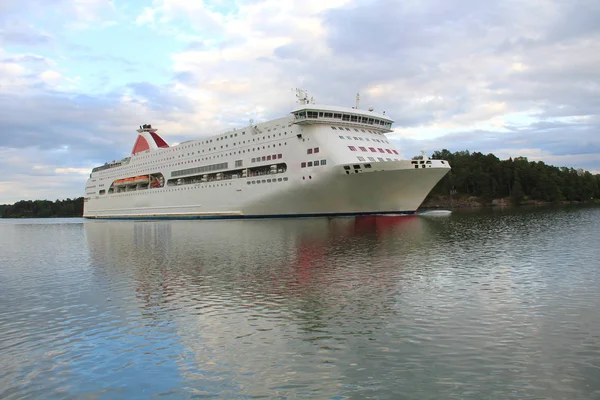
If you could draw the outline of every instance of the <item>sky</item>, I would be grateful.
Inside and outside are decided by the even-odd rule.
[[[500,158],[523,156],[552,165],[582,168],[600,174],[600,2],[596,0],[231,0],[112,0],[0,0],[0,204],[26,199],[60,199],[82,197],[91,167],[128,156],[138,133],[134,131],[140,124],[151,123],[169,144],[176,143],[246,126],[250,119],[259,122],[284,116],[295,106],[294,88],[304,88],[320,104],[354,106],[356,93],[360,93],[362,109],[371,106],[395,120],[394,131],[388,135],[405,157],[446,149],[494,153]]]

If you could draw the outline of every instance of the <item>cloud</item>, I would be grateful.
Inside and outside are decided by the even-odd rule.
[[[31,25],[17,20],[2,21],[0,18],[0,44],[5,45],[14,45],[33,46],[46,45],[52,42],[52,36],[42,31],[37,29]]]
[[[2,63],[25,64],[42,65],[45,67],[52,67],[56,66],[56,62],[53,60],[46,57],[35,54],[15,54],[4,58],[0,58],[0,62]],[[0,56],[2,53],[0,50]]]
[[[87,168],[75,168],[69,167],[67,168],[56,168],[55,167],[54,172],[58,174],[77,174],[86,176],[90,174],[90,170]]]
[[[600,171],[600,68],[600,3],[591,0],[557,1],[550,0],[500,1],[423,0],[415,3],[386,0],[311,0],[219,1],[155,0],[149,5],[130,4],[120,8],[108,1],[31,0],[29,13],[22,2],[4,1],[0,7],[0,117],[3,122],[1,151],[32,154],[29,164],[0,164],[3,176],[34,176],[33,164],[47,166],[50,175],[74,185],[69,193],[79,191],[86,176],[62,171],[78,171],[128,154],[135,137],[134,127],[142,123],[153,123],[169,142],[178,142],[248,124],[249,118],[258,121],[284,116],[295,106],[292,87],[306,87],[319,103],[353,106],[356,93],[360,91],[362,108],[372,105],[395,120],[395,132],[389,135],[406,157],[442,149],[492,152],[501,157],[524,155],[548,162]],[[86,49],[72,39],[84,35]],[[20,185],[14,185],[14,193],[29,193]],[[118,20],[120,28],[100,29]]]
[[[81,173],[85,170],[90,171],[92,164],[71,159],[64,156],[69,154],[65,151],[55,152],[48,152],[41,149],[30,148],[22,149],[9,149],[0,146],[0,170],[3,176],[0,186],[0,203],[10,203],[24,199],[46,199],[50,200],[79,197],[82,184],[84,187],[87,176],[76,173],[66,173],[70,168],[75,172],[78,168],[70,167],[60,167],[69,163],[81,165]]]

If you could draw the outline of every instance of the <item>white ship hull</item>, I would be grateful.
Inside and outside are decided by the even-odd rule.
[[[96,169],[87,184],[83,216],[87,218],[137,219],[148,218],[246,218],[414,213],[430,191],[450,169],[447,162],[439,160],[400,160],[397,152],[382,133],[390,128],[361,129],[360,125],[340,122],[297,123],[292,116],[262,124],[246,130],[233,131],[207,139],[184,143],[174,147],[152,148],[136,153],[122,163]],[[120,183],[125,177],[130,183],[126,185]]]
[[[197,184],[186,187],[165,188],[159,189],[150,198],[141,193],[129,193],[96,199],[87,206],[85,217],[92,218],[153,218],[162,217],[179,218],[276,217],[410,213],[415,212],[432,188],[448,172],[448,167],[440,168],[413,169],[408,161],[391,161],[377,164],[378,169],[349,174],[335,173],[343,170],[341,165],[324,173],[312,175],[310,180],[299,177],[293,180],[249,185],[245,183],[253,178],[237,179],[226,182]],[[259,178],[268,180],[268,175]]]

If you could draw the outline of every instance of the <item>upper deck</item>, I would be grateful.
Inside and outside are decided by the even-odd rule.
[[[106,163],[103,165],[92,169],[92,173],[105,170],[108,169],[117,167],[128,164],[130,160],[130,156],[119,161],[113,161],[109,163]]]
[[[294,116],[294,123],[303,125],[310,124],[331,124],[352,126],[356,127],[373,129],[382,132],[392,132],[391,128],[394,121],[383,114],[375,113],[373,111],[361,110],[354,108],[309,104],[303,104],[302,106],[295,109],[291,112]]]

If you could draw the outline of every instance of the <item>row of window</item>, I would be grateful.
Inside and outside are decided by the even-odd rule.
[[[376,149],[372,147],[366,148],[361,146],[359,149],[364,152],[371,151],[371,152],[375,152],[379,151],[380,153],[384,153],[400,155],[399,154],[396,150],[385,149],[379,148]],[[348,146],[348,148],[352,151],[357,151],[357,148],[354,146]]]
[[[188,148],[212,143],[214,141],[211,139],[204,141],[196,141],[195,143],[185,144],[192,141],[185,142],[180,144],[179,146],[175,146],[170,149],[176,150],[179,148]],[[251,140],[253,142],[267,139],[276,138],[277,136],[274,132],[273,135],[257,136]],[[222,141],[226,139],[231,139],[238,136],[236,132],[235,134],[226,135],[222,137],[215,138],[215,141]],[[241,141],[243,142],[233,143],[233,146],[237,145],[246,144],[246,141]],[[284,136],[288,134],[286,130],[283,134]],[[280,137],[282,136],[282,132],[277,135]],[[250,139],[248,139],[248,144],[250,144]],[[242,132],[242,135],[245,135],[245,132]],[[272,128],[267,131],[271,132]],[[229,145],[224,145],[227,147]],[[272,129],[275,130],[276,128]],[[223,146],[220,147],[223,148]]]
[[[224,163],[212,164],[199,167],[191,168],[182,170],[172,171],[170,176],[174,177],[186,175],[190,174],[207,172],[212,171],[224,169],[228,168],[228,163],[226,162]]]
[[[354,128],[353,127],[354,131],[358,132],[360,131],[364,133],[368,133],[366,132],[373,134],[382,135],[381,133],[372,131],[367,129],[367,130],[361,128],[361,129]],[[331,126],[331,129],[334,130],[338,130],[342,131],[347,130],[345,131],[350,131],[352,130],[348,127],[339,127]]]
[[[273,183],[277,182],[288,181],[288,177],[282,177],[284,178],[280,178],[274,179],[276,178],[270,179],[265,179],[253,181],[247,181],[247,185],[265,183]]]
[[[372,162],[379,161],[381,162],[386,161],[393,161],[392,158],[388,158],[384,159],[383,157],[377,157],[377,161],[374,157],[367,157],[368,161],[372,161]],[[358,156],[357,155],[357,159],[360,161],[367,161],[365,158],[366,157]],[[397,158],[396,160],[398,160]]]
[[[305,162],[301,162],[301,168],[311,167],[315,166],[315,167],[320,165],[322,166],[326,165],[326,160],[324,159],[322,160],[311,161]]]
[[[251,160],[252,163],[257,162],[273,160],[282,158],[282,154],[273,154],[271,157],[271,155],[253,158]]]
[[[369,138],[356,137],[346,136],[339,135],[339,138],[343,140],[345,139],[352,140],[367,141],[371,141],[371,139]],[[372,140],[376,142],[383,143],[389,143],[388,141],[374,138]]]
[[[230,153],[221,154],[202,158],[178,162],[171,164],[163,165],[159,164],[160,159],[155,163],[141,163],[142,165],[147,164],[151,164],[155,167],[170,167],[190,163],[198,162],[207,160],[212,159],[239,154],[246,153],[246,150],[242,150],[238,151],[234,151]],[[282,153],[277,155],[269,156],[268,155],[266,159],[265,156],[252,159],[252,162],[258,162],[273,159],[282,158]],[[139,168],[136,164],[135,166],[129,167],[119,171],[111,172],[111,176],[116,176],[118,172],[119,174],[129,170],[133,168]],[[249,149],[248,148],[248,152],[253,151],[257,151],[264,150],[271,147],[270,145],[265,146]],[[141,168],[130,172],[133,173],[146,173],[151,170],[148,168]],[[271,146],[275,149],[275,143]],[[282,144],[287,145],[287,141]],[[277,145],[281,146],[283,145],[280,143]]]
[[[205,188],[216,187],[231,186],[231,183],[219,183],[217,184],[195,185],[191,185],[187,187],[175,188],[164,189],[159,192],[159,191],[145,189],[114,193],[115,196],[121,197],[126,196],[130,196],[142,194],[146,194],[161,193],[176,191],[184,190],[197,189],[201,189]],[[106,193],[100,193],[100,195],[104,195]]]
[[[312,153],[316,154],[319,153],[319,147],[315,147],[317,148],[311,148],[307,149],[307,154],[314,154]]]
[[[390,129],[392,123],[388,121],[383,120],[359,115],[336,113],[323,111],[303,111],[305,110],[297,112],[294,114],[297,120],[302,120],[307,118],[312,119],[324,118],[335,119],[339,119],[345,121],[357,123],[361,123],[371,125],[378,125]]]
[[[221,141],[229,138],[230,139],[238,136],[237,132],[227,135],[226,133],[224,136],[218,137],[214,140],[218,141],[221,140]],[[270,132],[276,130],[278,129],[276,128],[280,128],[282,129],[286,127],[286,125],[280,127],[277,123],[276,127],[272,128],[260,127],[263,129],[267,129],[269,133]],[[252,129],[257,130],[258,129],[258,125]],[[245,136],[245,131],[242,131],[241,134]],[[291,127],[291,124],[288,124],[287,127]],[[285,134],[283,135],[287,135],[287,131],[283,133]],[[209,144],[209,139],[205,142]],[[272,137],[269,135],[268,134],[268,138]],[[281,133],[279,133],[279,136],[281,136]],[[276,136],[274,135],[273,135],[274,138]],[[211,140],[210,140],[211,143],[213,141]],[[201,143],[204,144],[204,142]]]
[[[185,148],[189,148],[205,144],[212,143],[212,139],[205,142],[195,142],[197,143],[183,146],[182,145],[176,146],[166,149],[161,149],[161,151],[155,154],[149,154],[142,156],[137,156],[136,159],[162,156],[167,152],[174,151],[178,151]],[[105,164],[104,166],[95,168],[91,171],[94,172],[101,171],[107,169],[112,169],[113,167],[124,166],[128,164],[131,158],[127,158],[117,163]],[[157,161],[136,163],[126,169],[136,168],[142,165],[154,165],[158,162],[174,159],[176,157],[166,157]],[[277,135],[273,134],[274,135],[258,136],[251,141],[256,141],[268,139],[272,138],[275,139]],[[246,153],[246,150],[239,150],[241,151],[225,154],[226,155],[239,154]],[[262,148],[258,147],[257,148],[247,149],[248,152],[260,150]],[[208,151],[218,151],[216,147],[214,148],[209,148]],[[206,158],[212,158],[223,157],[223,155],[218,155]],[[177,155],[178,158],[187,156],[185,154]],[[106,171],[106,172],[100,174],[102,175],[113,171]],[[273,148],[277,146],[272,143]],[[287,136],[287,131],[283,133]],[[246,140],[242,142],[246,145]],[[287,141],[282,144],[287,145]],[[227,136],[220,139],[224,140]],[[282,136],[280,132],[278,136]],[[230,135],[230,137],[234,137],[234,135]],[[248,140],[248,144],[250,144],[250,140]],[[277,145],[281,146],[281,142]],[[202,153],[206,152],[202,149]],[[199,150],[197,154],[201,154]],[[193,151],[191,155],[195,155]],[[189,157],[190,153],[186,153]],[[236,144],[241,145],[241,142]],[[234,147],[236,143],[233,143]],[[271,145],[268,146],[270,149]]]
[[[267,175],[271,176],[274,174],[282,174],[286,172],[288,166],[284,163],[280,163],[275,165],[265,165],[241,169],[224,171],[216,173],[204,174],[200,174],[192,176],[187,176],[183,178],[177,178],[171,179],[167,182],[167,186],[195,184],[200,183],[216,181],[227,180]]]
[[[266,137],[262,137],[258,136],[257,138],[253,138],[252,141],[253,142],[272,138],[271,137],[271,135],[267,135]],[[233,143],[233,146],[240,145],[245,145],[247,141],[242,141],[244,142]],[[215,147],[214,147],[206,149],[209,151],[214,151],[219,150]],[[182,148],[187,148],[191,147],[196,146],[199,144],[197,143],[198,144],[193,144],[186,146]],[[222,146],[221,144],[220,149],[224,149],[223,144]],[[224,148],[228,148],[228,144],[226,144]],[[276,135],[273,135],[273,139],[275,139]],[[287,135],[287,131],[283,134]],[[250,144],[250,140],[248,140],[248,144]],[[205,151],[203,148],[202,152],[204,153]],[[178,157],[182,157],[186,155],[182,155]],[[191,154],[187,153],[188,157]],[[218,137],[216,140],[219,141]],[[281,136],[281,133],[278,135]],[[204,142],[201,143],[204,144]],[[192,154],[194,154],[193,151]]]
[[[94,168],[93,171],[94,172],[98,170],[105,169],[109,168],[116,165],[110,165],[112,166]],[[138,164],[141,165],[155,164],[157,162],[143,162]],[[247,152],[244,150],[237,153],[235,152],[225,155],[237,154],[241,154]],[[169,157],[164,159],[158,160],[158,162],[176,158],[174,157]],[[248,151],[255,151],[260,150],[260,147],[256,148],[248,149]],[[177,156],[178,158],[185,157],[186,154],[182,154]],[[187,155],[187,156],[194,155],[196,152],[187,153]],[[208,151],[216,151],[216,148],[209,148]],[[190,145],[188,146],[184,146],[183,148],[189,147],[194,145]],[[141,157],[144,158],[149,157],[152,155]],[[202,149],[202,153],[206,152]],[[120,162],[117,166],[121,166]],[[283,143],[287,145],[287,142]],[[270,138],[270,135],[267,137]],[[200,154],[200,151],[197,152]],[[245,144],[245,140],[243,143]],[[275,137],[275,135],[272,136]],[[250,141],[247,142],[250,143]],[[236,145],[236,143],[233,144]],[[281,146],[281,144],[278,145]],[[275,145],[272,146],[275,147]],[[220,147],[223,148],[223,146]]]
[[[261,147],[260,146],[255,148],[250,148],[238,151],[234,151],[231,153],[227,153],[216,156],[212,156],[212,159],[213,158],[232,155],[239,154],[245,154],[247,150],[248,152],[253,151],[260,151]],[[192,153],[182,154],[176,157],[180,158],[184,158],[187,156],[192,156],[196,153],[194,152],[190,152]],[[266,146],[268,147],[262,146],[262,149],[271,148],[271,145],[274,149],[277,146],[274,144],[270,144]],[[141,165],[151,164],[149,163],[141,163]],[[281,147],[281,143],[278,143],[279,147]],[[284,142],[284,145],[287,145],[287,142]],[[200,151],[198,151],[198,155],[200,155]],[[211,156],[210,155],[207,159],[211,158]],[[216,148],[213,148],[212,150],[216,150]],[[202,150],[202,153],[204,153],[204,150]],[[211,149],[207,149],[210,151]]]

